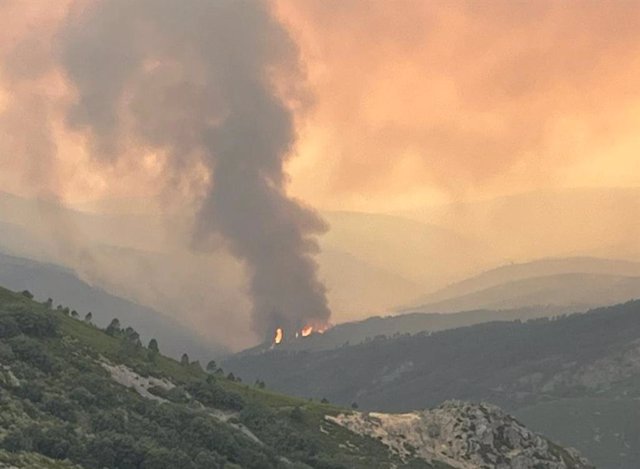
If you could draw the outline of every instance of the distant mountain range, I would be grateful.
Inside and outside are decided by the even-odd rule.
[[[274,389],[303,397],[324,397],[341,404],[356,402],[365,410],[398,411],[432,406],[451,398],[492,402],[509,410],[528,424],[566,444],[577,447],[602,469],[634,469],[640,459],[640,406],[640,300],[619,305],[552,319],[543,318],[522,322],[492,322],[437,332],[375,339],[356,345],[321,351],[296,351],[276,348],[262,353],[236,355],[225,361],[224,366],[245,379],[263,379]]]
[[[521,283],[519,290],[532,295],[538,289],[544,289],[540,293],[540,298],[521,299],[518,306],[530,306],[532,301],[536,304],[551,304],[555,301],[559,304],[584,303],[594,306],[593,300],[587,301],[584,295],[590,295],[589,289],[594,283],[587,285],[581,290],[576,280],[588,282],[601,280],[605,285],[615,287],[615,278],[640,277],[640,262],[589,257],[569,257],[567,258],[551,258],[522,263],[513,263],[486,271],[415,299],[412,306],[402,309],[411,310],[447,312],[441,308],[456,310],[456,306],[448,307],[447,302],[455,303],[459,298],[467,298],[477,294],[475,307],[489,307],[485,303],[500,301],[497,296],[491,296],[491,290],[505,286],[518,286],[517,282],[531,280],[531,284]],[[565,296],[561,298],[553,297],[546,300],[544,296],[549,294],[548,287],[554,283],[558,288],[567,285]],[[500,298],[506,301],[519,294],[499,291]],[[580,278],[570,278],[575,274],[584,276]],[[548,283],[545,279],[551,279]],[[611,304],[621,301],[613,301]]]
[[[330,306],[338,323],[396,311],[400,308],[427,305],[441,300],[431,297],[432,293],[481,272],[500,266],[543,258],[596,257],[606,259],[621,258],[640,261],[640,220],[625,215],[640,210],[640,189],[576,189],[521,194],[479,202],[455,203],[396,214],[366,213],[334,211],[321,213],[331,227],[320,239],[321,252],[318,257],[321,278],[327,286]],[[95,202],[65,209],[53,201],[37,201],[0,193],[0,249],[11,254],[70,266],[65,236],[88,249],[103,247],[129,250],[136,255],[122,255],[116,262],[147,264],[146,255],[166,255],[180,244],[186,251],[189,230],[188,221],[164,220],[157,208],[157,201],[140,199]],[[236,291],[242,292],[241,268],[232,273],[198,272],[198,278],[215,277],[216,285],[229,278]],[[525,278],[564,273],[608,273],[599,271],[543,269],[539,276],[530,271]],[[150,301],[142,292],[126,291],[127,295],[146,305]],[[451,310],[493,308],[487,304],[451,306]],[[207,290],[191,291],[189,298],[207,297]],[[179,225],[179,235],[167,236],[167,225],[174,229]],[[499,283],[523,279],[504,275]],[[102,287],[119,294],[114,287],[117,281]],[[169,296],[177,294],[164,286],[161,290]],[[179,303],[178,298],[166,298],[174,305]],[[164,310],[161,304],[152,304],[155,309]],[[611,275],[630,275],[615,270]],[[204,309],[203,305],[193,305],[193,309]],[[454,296],[463,296],[464,292],[459,290]],[[186,238],[179,243],[174,236]],[[109,259],[117,258],[111,250]],[[154,273],[159,268],[145,269]],[[496,285],[485,284],[484,289]]]
[[[376,316],[361,320],[339,324],[324,333],[287,341],[280,346],[283,350],[325,350],[348,345],[353,345],[382,336],[390,337],[427,331],[432,332],[494,321],[526,320],[584,311],[640,298],[640,263],[627,261],[581,257],[560,259],[547,259],[521,264],[512,264],[488,271],[449,286],[419,299],[428,303],[402,309],[394,316]]]
[[[434,312],[449,313],[477,308],[498,310],[528,307],[547,307],[551,309],[581,311],[595,307],[614,304],[631,299],[640,298],[640,276],[632,277],[617,275],[578,273],[566,273],[509,281],[486,289],[452,298],[409,308],[408,311]]]

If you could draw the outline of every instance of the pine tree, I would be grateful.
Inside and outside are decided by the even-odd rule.
[[[154,338],[153,338],[149,341],[148,348],[149,350],[155,353],[159,353],[159,349],[157,340]]]
[[[21,294],[25,297],[31,300],[35,297],[34,296],[29,290],[23,290]]]
[[[121,332],[121,328],[119,320],[115,317],[107,327],[105,331],[108,335],[114,336]]]

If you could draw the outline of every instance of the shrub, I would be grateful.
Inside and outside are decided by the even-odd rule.
[[[31,300],[35,297],[34,296],[29,290],[25,290],[21,292],[22,296],[23,296]]]

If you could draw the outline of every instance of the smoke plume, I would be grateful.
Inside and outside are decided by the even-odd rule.
[[[278,326],[293,332],[308,324],[325,324],[330,316],[324,288],[316,276],[317,267],[313,257],[318,249],[314,234],[324,231],[325,224],[313,211],[287,196],[284,165],[295,138],[290,101],[296,99],[279,86],[278,77],[285,72],[287,77],[300,77],[297,50],[283,29],[261,2],[228,0],[179,2],[175,0],[113,0],[74,10],[61,34],[62,65],[77,96],[67,118],[73,128],[90,136],[91,155],[109,166],[125,158],[143,158],[146,151],[155,154],[167,175],[166,195],[192,184],[199,198],[194,224],[194,241],[198,247],[222,241],[247,267],[255,330],[267,338]]]
[[[22,256],[43,256],[47,261],[73,268],[93,284],[175,316],[195,330],[234,349],[254,345],[277,326],[292,329],[327,317],[323,288],[315,279],[314,259],[319,259],[335,323],[387,311],[421,294],[504,262],[579,255],[638,259],[640,162],[637,129],[640,123],[640,10],[634,2],[611,2],[605,9],[597,2],[434,1],[288,0],[245,1],[213,0],[70,0],[44,1],[1,0],[0,17],[0,190],[42,202],[40,211],[8,214],[0,193],[0,221],[24,226],[38,235],[38,242],[0,230],[0,241],[11,238]],[[316,257],[314,235],[323,229],[321,220],[286,196],[290,194],[324,211],[333,229],[321,238],[322,254]],[[64,216],[52,206],[59,201],[86,212]],[[248,331],[252,303],[258,335]],[[294,140],[296,158],[284,161]],[[371,216],[351,215],[343,211],[368,212]],[[377,217],[390,212],[401,217]]]

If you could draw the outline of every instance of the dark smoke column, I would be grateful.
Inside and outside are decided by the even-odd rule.
[[[324,286],[317,280],[317,264],[312,256],[319,250],[314,235],[326,229],[323,221],[312,211],[287,196],[284,165],[295,138],[291,112],[274,88],[273,75],[300,81],[297,51],[284,29],[270,15],[267,4],[252,0],[107,0],[86,9],[75,9],[61,38],[62,61],[72,84],[77,88],[78,100],[68,116],[72,126],[90,133],[95,156],[109,163],[122,157],[131,142],[167,154],[168,179],[176,184],[195,164],[204,164],[210,173],[210,183],[196,216],[194,239],[205,242],[212,236],[221,235],[234,255],[246,263],[256,331],[271,339],[277,326],[289,334],[307,325],[324,326],[330,317]],[[170,195],[173,188],[170,183],[166,189]]]

